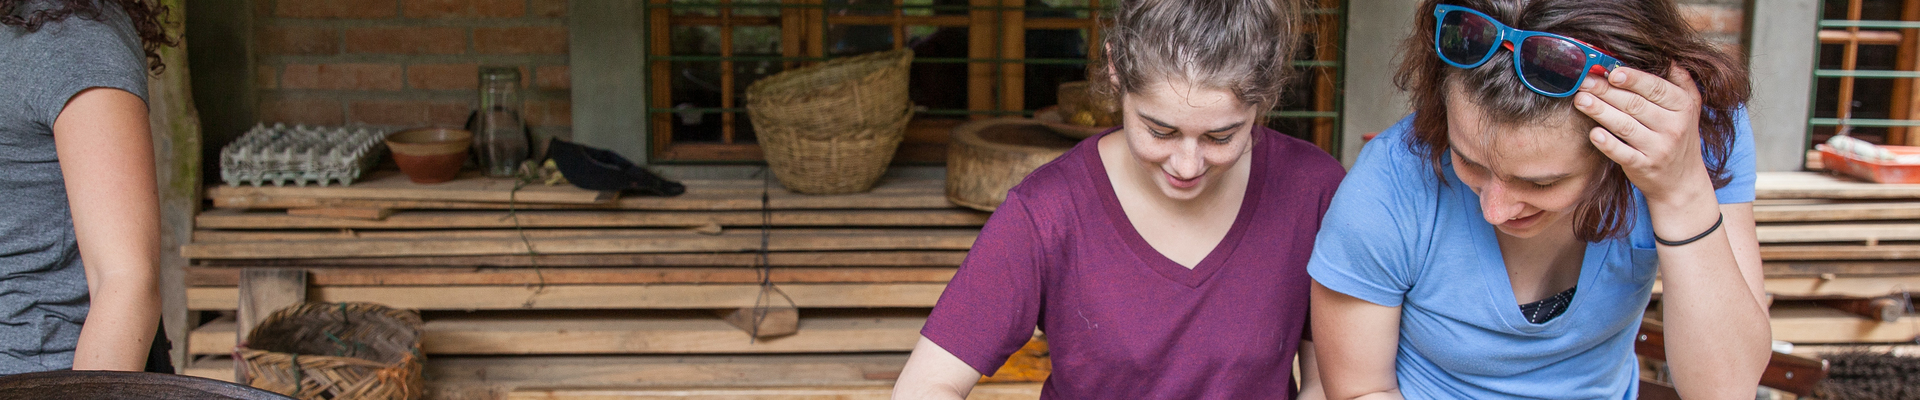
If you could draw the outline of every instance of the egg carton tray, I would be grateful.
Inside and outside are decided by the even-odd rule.
[[[275,186],[316,184],[324,186],[334,182],[349,186],[365,172],[376,166],[385,152],[384,132],[365,128],[289,126],[277,123],[271,126],[257,125],[223,148],[220,155],[221,179],[231,186],[251,185],[257,187],[270,183]]]

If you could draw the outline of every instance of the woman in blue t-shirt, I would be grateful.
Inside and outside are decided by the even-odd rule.
[[[1662,279],[1666,350],[1674,381],[1685,398],[1751,398],[1768,357],[1769,330],[1752,211],[1754,170],[1752,140],[1742,106],[1750,93],[1744,66],[1690,29],[1668,0],[1426,0],[1396,80],[1410,94],[1415,113],[1371,140],[1336,194],[1317,239],[1308,270],[1315,281],[1312,315],[1324,387],[1329,398],[1475,398],[1635,399],[1639,374],[1632,342],[1657,277]]]

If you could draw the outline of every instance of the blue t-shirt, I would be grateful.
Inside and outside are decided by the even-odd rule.
[[[1477,196],[1444,165],[1445,183],[1438,182],[1428,161],[1411,150],[1411,115],[1368,143],[1333,199],[1315,243],[1307,271],[1325,287],[1378,305],[1402,308],[1396,366],[1399,389],[1407,399],[1489,399],[1498,398],[1635,399],[1639,375],[1633,345],[1659,266],[1644,196],[1635,189],[1635,222],[1627,237],[1588,244],[1578,280],[1578,292],[1562,315],[1537,325],[1527,321],[1514,297],[1492,226],[1484,220]],[[1735,115],[1737,135],[1727,160],[1731,183],[1715,192],[1720,204],[1748,203],[1754,200],[1755,164],[1751,130],[1744,109]]]

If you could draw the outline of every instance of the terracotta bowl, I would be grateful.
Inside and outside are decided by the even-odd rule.
[[[454,178],[467,158],[468,150],[472,141],[472,135],[469,131],[445,128],[416,128],[389,134],[385,141],[392,153],[396,163],[401,170],[412,182],[426,184],[446,182]]]

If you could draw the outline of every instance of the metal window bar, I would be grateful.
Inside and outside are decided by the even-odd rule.
[[[1838,78],[1836,118],[1809,118],[1809,127],[1853,126],[1858,127],[1887,128],[1886,144],[1914,145],[1920,135],[1910,135],[1910,127],[1920,127],[1920,120],[1911,119],[1920,113],[1920,85],[1915,85],[1915,79],[1920,77],[1920,0],[1902,0],[1901,20],[1862,20],[1863,0],[1848,0],[1845,19],[1824,19],[1819,21],[1818,43],[1843,45],[1840,69],[1818,69],[1814,71],[1815,78]],[[1852,118],[1857,79],[1892,79],[1893,88],[1888,118]],[[1864,45],[1898,45],[1895,70],[1858,70],[1860,48]]]
[[[860,4],[826,4],[823,0],[784,0],[777,3],[751,3],[738,0],[709,0],[705,2],[650,0],[644,5],[650,22],[648,64],[652,100],[644,112],[649,113],[654,157],[664,161],[759,161],[757,145],[751,142],[737,143],[735,120],[745,109],[734,96],[735,86],[734,62],[781,62],[786,68],[827,60],[825,44],[828,27],[839,25],[885,25],[892,28],[892,48],[902,48],[907,40],[906,26],[968,26],[970,57],[916,57],[915,64],[968,64],[970,77],[989,77],[992,82],[969,82],[968,106],[964,109],[927,109],[916,113],[931,116],[1033,116],[1023,103],[1023,65],[1086,65],[1089,59],[1025,58],[1023,36],[1027,29],[1086,29],[1089,58],[1098,53],[1101,14],[1105,11],[1102,0],[1088,0],[1087,7],[1026,7],[1023,0],[972,0],[970,5],[905,4],[905,0],[893,0],[890,5]],[[1344,0],[1318,0],[1319,6],[1308,13],[1320,19],[1314,60],[1295,61],[1289,66],[1309,69],[1307,78],[1315,81],[1312,110],[1273,110],[1266,114],[1271,119],[1311,119],[1311,141],[1330,152],[1338,152],[1338,124],[1342,104],[1337,86],[1344,68],[1337,40],[1344,37]],[[722,70],[720,107],[673,107],[671,65],[675,62],[718,62]],[[669,117],[679,113],[717,114],[721,119],[720,143],[675,143]],[[716,26],[720,28],[719,55],[672,55],[672,28],[681,26]],[[781,27],[780,56],[737,55],[733,43],[734,26],[776,26]],[[1044,9],[1050,11],[1085,11],[1088,18],[1027,18],[1024,11]],[[735,15],[741,9],[779,9],[779,16]],[[907,10],[966,11],[964,15],[907,15]],[[889,15],[836,15],[830,11],[890,11]],[[711,12],[718,15],[672,15],[682,10]],[[677,147],[692,149],[690,157],[671,150]]]

